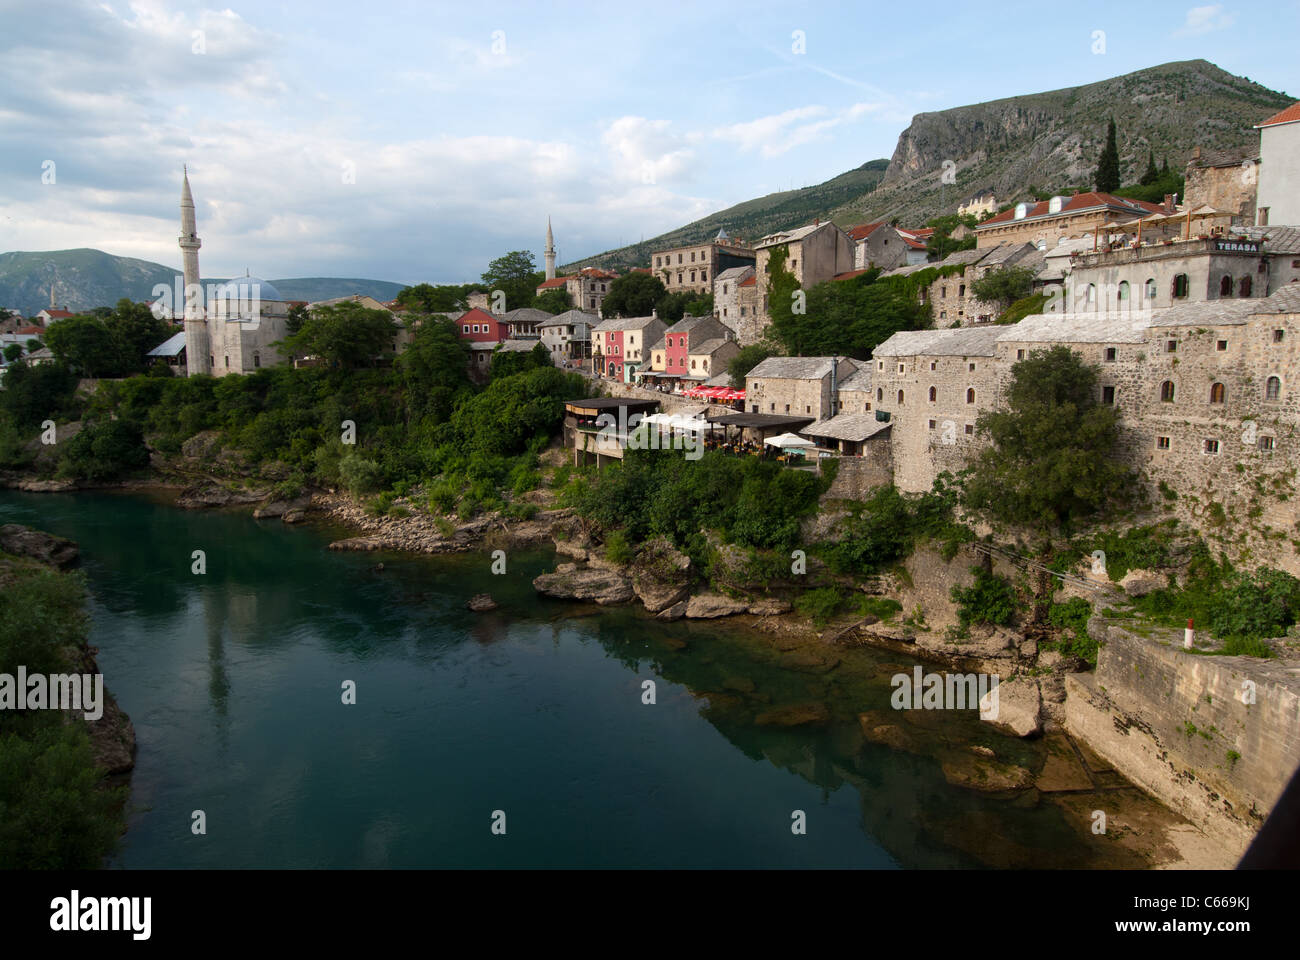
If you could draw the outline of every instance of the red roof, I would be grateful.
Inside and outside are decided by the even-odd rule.
[[[932,236],[934,232],[934,228],[899,228],[901,233],[905,233],[918,238],[927,239]]]
[[[467,321],[476,322],[502,322],[501,317],[491,314],[476,307],[467,311],[459,317],[457,322]]]
[[[1298,102],[1256,125],[1256,128],[1259,128],[1288,123],[1300,121],[1300,102]]]
[[[856,241],[866,240],[877,228],[883,225],[886,221],[880,221],[872,223],[862,224],[848,228],[846,231],[850,238]]]
[[[43,311],[50,319],[63,319],[75,316],[76,314],[71,311],[60,309],[47,309]]]
[[[43,328],[39,326],[28,326],[19,329],[16,331],[16,335],[39,335],[44,332]]]
[[[924,241],[909,233],[899,231],[900,238],[908,246],[913,249],[919,249],[923,250],[927,248],[927,244]]]
[[[637,273],[644,273],[648,274],[652,273],[652,269],[647,267],[645,268],[631,268],[630,272]]]
[[[1166,212],[1161,205],[1144,201],[1119,198],[1107,193],[1091,191],[1073,195],[1061,207],[1061,213],[1074,212],[1103,207],[1108,207],[1132,213],[1136,216]],[[979,230],[992,226],[1001,225],[1016,221],[1014,208],[1005,211],[979,224],[975,230]],[[1041,201],[1028,206],[1024,220],[1049,216],[1049,201]]]
[[[592,267],[584,267],[579,272],[583,277],[597,279],[606,279],[610,280],[617,279],[619,274]]]
[[[756,276],[751,276],[746,279],[738,283],[738,286],[756,286]]]
[[[537,290],[556,288],[563,286],[567,283],[568,277],[558,277],[548,280],[546,280],[537,286]]]
[[[867,269],[859,269],[834,275],[832,279],[836,281],[848,280],[866,273]]]

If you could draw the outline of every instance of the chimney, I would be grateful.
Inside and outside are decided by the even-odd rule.
[[[1176,206],[1177,194],[1166,194],[1164,198],[1164,208],[1167,213],[1171,213],[1175,212]]]
[[[820,226],[820,218],[818,217],[819,218],[815,218],[815,223],[814,225],[818,227]]]

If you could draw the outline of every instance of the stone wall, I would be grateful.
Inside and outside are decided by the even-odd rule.
[[[1105,637],[1095,673],[1067,677],[1066,727],[1128,778],[1194,822],[1201,830],[1241,853],[1246,847],[1300,762],[1300,703],[1292,670],[1282,663],[1251,658],[1194,655],[1177,646],[1139,637],[1095,619],[1091,627]]]
[[[1217,210],[1231,212],[1235,223],[1250,225],[1255,224],[1257,174],[1260,168],[1248,158],[1244,163],[1222,166],[1201,166],[1194,160],[1189,163],[1185,171],[1185,193],[1183,204],[1189,211],[1207,205]]]
[[[874,443],[868,442],[867,450],[862,457],[823,458],[818,460],[819,471],[826,463],[838,462],[835,479],[824,495],[825,499],[865,500],[876,487],[891,485],[893,481],[893,469],[892,454],[888,442]]]

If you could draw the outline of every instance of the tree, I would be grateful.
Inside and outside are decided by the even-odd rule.
[[[964,489],[965,505],[995,520],[1068,533],[1074,524],[1107,508],[1126,503],[1137,479],[1115,454],[1119,437],[1117,409],[1097,400],[1097,371],[1066,346],[1035,351],[1012,367],[1005,409],[984,413],[977,421],[978,430],[992,442],[975,460]]]
[[[1031,268],[1012,266],[993,270],[971,283],[971,291],[976,299],[995,305],[1000,309],[1028,296],[1032,291],[1036,271]]]
[[[57,359],[78,375],[89,378],[111,375],[117,372],[118,358],[111,333],[102,320],[92,316],[78,315],[58,321],[47,329],[45,337],[48,347]]]
[[[943,260],[953,252],[975,248],[977,239],[972,229],[979,223],[974,215],[964,215],[950,214],[929,220],[926,225],[934,230],[926,245],[928,259],[933,262]],[[965,226],[969,232],[962,239],[952,239],[951,234],[961,226]]]
[[[388,310],[368,309],[353,301],[346,301],[333,305],[317,307],[310,311],[300,330],[281,342],[286,351],[294,354],[320,357],[330,365],[348,369],[368,364],[379,355],[392,351],[397,326]]]
[[[77,378],[63,363],[44,363],[33,366],[24,360],[18,360],[8,366],[0,394],[0,408],[9,414],[16,427],[33,429],[46,419],[56,419],[71,407]]]
[[[19,343],[12,343],[5,347],[3,354],[6,362],[12,362],[17,360],[23,356],[24,352],[23,344]]]
[[[405,386],[409,422],[429,418],[435,423],[443,422],[450,416],[456,395],[470,387],[468,372],[469,352],[468,343],[457,336],[456,322],[439,316],[408,316],[413,329],[412,340],[399,359],[399,370]]]
[[[1149,151],[1148,164],[1146,170],[1139,181],[1141,185],[1149,185],[1155,182],[1159,178],[1160,174],[1155,164],[1153,151]]]
[[[555,315],[565,312],[573,308],[572,299],[566,287],[555,287],[547,290],[535,298],[533,305],[536,308]]]
[[[898,331],[924,328],[929,322],[930,307],[920,303],[907,277],[880,278],[880,270],[874,269],[851,279],[821,283],[806,292],[803,312],[798,311],[797,287],[792,276],[783,269],[784,256],[773,255],[773,261],[781,260],[772,276],[774,285],[770,300],[772,320],[769,335],[791,355],[804,356],[838,355],[866,359],[879,344]]]
[[[602,304],[602,311],[605,316],[632,317],[648,316],[665,296],[667,292],[662,281],[650,274],[638,272],[633,272],[617,278],[610,283],[608,292]]]
[[[428,283],[422,283],[402,289],[395,298],[398,305],[424,313],[451,312],[461,311],[465,308],[468,288],[463,285],[432,285]]]
[[[1101,152],[1095,177],[1095,189],[1100,192],[1112,193],[1120,187],[1120,171],[1116,129],[1114,118],[1109,121],[1106,145]]]
[[[289,309],[286,320],[286,326],[290,334],[296,334],[301,330],[308,317],[308,308],[303,304],[295,304]]]
[[[765,342],[761,342],[743,347],[740,351],[728,364],[727,371],[732,387],[736,389],[744,389],[746,377],[751,370],[764,360],[772,356],[778,355],[777,349],[772,345]]]
[[[510,252],[490,262],[487,270],[481,276],[482,282],[488,285],[490,294],[497,290],[504,291],[507,311],[529,306],[534,302],[537,280],[534,259],[532,252],[520,250]]]
[[[67,318],[51,325],[46,332],[46,341],[52,352],[75,372],[89,378],[119,377],[143,371],[147,365],[145,353],[176,332],[167,322],[155,316],[147,305],[123,298],[114,308],[97,308],[88,314]]]
[[[509,376],[543,367],[553,366],[552,359],[545,345],[539,342],[530,351],[504,351],[498,347],[493,353],[490,368],[490,377],[495,378]]]

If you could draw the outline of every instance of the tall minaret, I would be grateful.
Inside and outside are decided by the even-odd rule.
[[[550,280],[555,279],[556,273],[556,256],[550,218],[548,215],[548,222],[546,240],[546,246],[544,251],[545,263],[545,279]]]
[[[183,257],[183,270],[185,289],[183,302],[188,376],[210,373],[209,360],[209,341],[201,293],[198,254],[201,242],[197,235],[195,209],[187,173],[185,168],[181,201],[181,232],[179,243]]]

